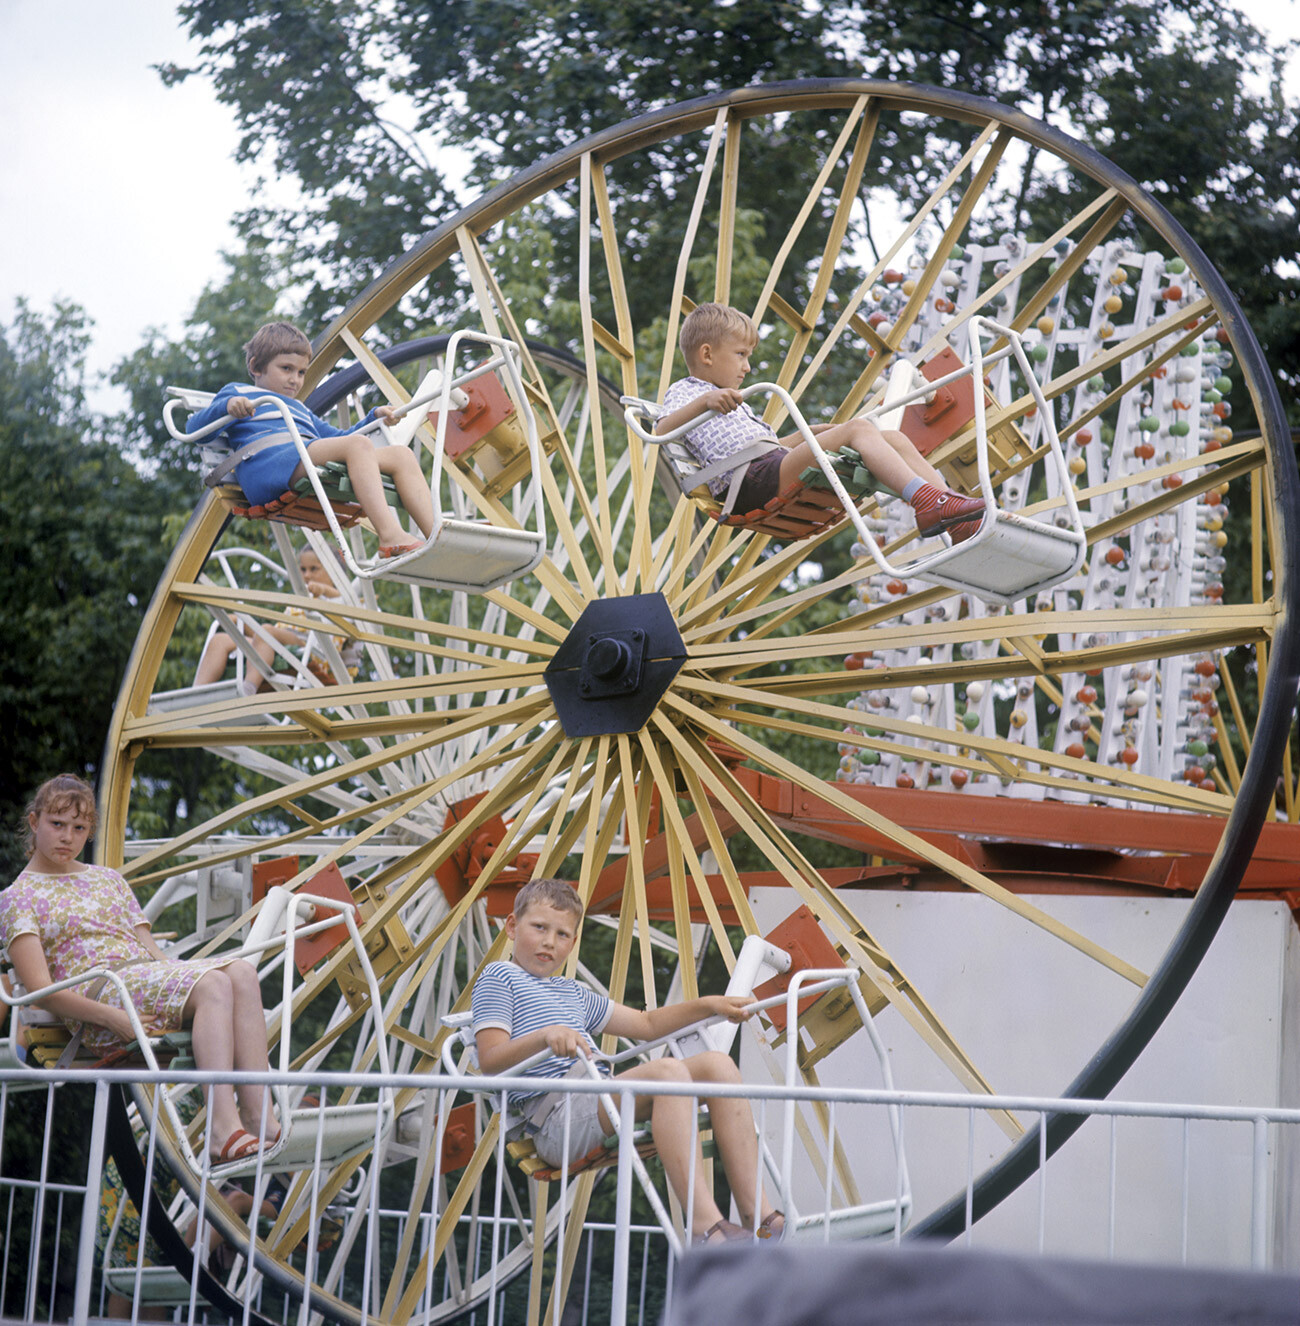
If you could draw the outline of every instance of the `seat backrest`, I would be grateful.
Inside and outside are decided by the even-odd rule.
[[[639,417],[648,426],[636,429],[639,435],[657,446],[660,458],[681,493],[688,498],[720,508],[707,486],[698,482],[695,477],[702,467],[683,437],[661,438],[654,433],[654,425],[664,412],[662,406],[648,400],[625,395],[620,402],[625,408],[625,416],[631,425],[633,416]]]

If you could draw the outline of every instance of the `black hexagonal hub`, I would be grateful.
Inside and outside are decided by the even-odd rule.
[[[634,733],[643,727],[686,659],[686,648],[663,594],[655,593],[600,600],[587,605],[545,671],[545,680],[566,735],[571,738]]]

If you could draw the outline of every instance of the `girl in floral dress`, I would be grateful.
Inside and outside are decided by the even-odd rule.
[[[156,1035],[190,1026],[196,1068],[213,1073],[268,1070],[265,1019],[256,969],[243,959],[217,958],[189,961],[168,958],[153,939],[150,926],[128,884],[116,871],[77,860],[97,821],[92,788],[77,776],[63,774],[43,784],[27,808],[29,864],[0,896],[0,936],[16,974],[29,992],[97,968],[118,971],[147,1032]],[[280,1130],[271,1116],[262,1124],[266,1097],[262,1087],[233,1087],[227,1083],[208,1088],[210,1154],[215,1164],[255,1156],[263,1139],[268,1146],[278,1140]],[[84,1047],[106,1053],[134,1039],[134,1032],[115,985],[108,981],[93,998],[74,986],[39,1002],[75,1030],[81,1025]]]

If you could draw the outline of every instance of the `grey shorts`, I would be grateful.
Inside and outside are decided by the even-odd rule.
[[[538,1156],[549,1165],[558,1168],[565,1159],[565,1117],[571,1113],[567,1161],[571,1164],[604,1142],[605,1135],[599,1120],[600,1098],[597,1094],[557,1093],[561,1097],[532,1138]]]

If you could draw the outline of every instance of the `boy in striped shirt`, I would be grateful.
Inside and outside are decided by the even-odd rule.
[[[545,1049],[551,1055],[524,1075],[550,1080],[566,1076],[596,1049],[595,1036],[605,1032],[640,1040],[657,1039],[706,1018],[723,1016],[736,1023],[748,1019],[747,998],[736,996],[707,996],[663,1008],[638,1010],[617,1003],[570,978],[558,975],[574,946],[583,909],[573,885],[559,879],[539,879],[521,888],[505,927],[514,945],[512,961],[490,963],[475,983],[472,998],[473,1022],[480,1067],[486,1075],[503,1074]],[[698,1176],[704,1173],[692,1098],[685,1096],[637,1096],[636,1118],[650,1120],[653,1137],[671,1187],[684,1207],[690,1199],[693,1230],[704,1231],[700,1242],[752,1237],[757,1194],[759,1236],[780,1235],[785,1220],[756,1188],[757,1138],[749,1104],[740,1098],[706,1096],[715,1140],[745,1228],[726,1220],[706,1186],[698,1181],[688,1194],[692,1151]],[[508,1104],[524,1121],[516,1130],[531,1135],[539,1157],[554,1167],[564,1163],[565,1093],[511,1092]],[[713,1050],[683,1059],[663,1056],[620,1073],[622,1079],[716,1083],[740,1083],[738,1068],[728,1055]],[[615,1131],[596,1094],[570,1094],[568,1162],[572,1163]]]

